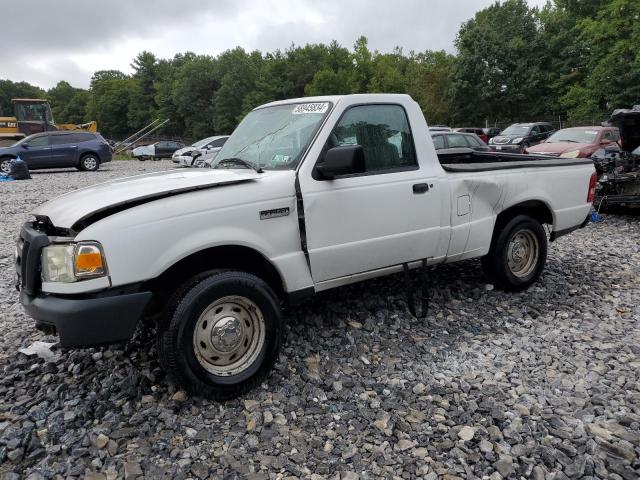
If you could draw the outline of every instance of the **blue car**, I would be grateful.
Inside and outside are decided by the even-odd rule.
[[[43,169],[65,167],[75,167],[80,170],[91,171],[97,170],[101,164],[112,160],[112,148],[100,134],[81,131],[52,131],[31,135],[21,140],[9,147],[0,148],[0,173],[5,174],[9,172],[11,159],[19,157],[25,161],[30,169]]]

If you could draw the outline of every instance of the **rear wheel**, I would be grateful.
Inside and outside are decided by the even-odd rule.
[[[277,297],[268,285],[258,277],[244,272],[228,271],[224,272],[208,272],[195,277],[178,290],[170,301],[158,332],[158,350],[161,363],[168,373],[183,387],[193,393],[217,400],[226,400],[237,396],[257,386],[267,375],[277,359],[283,333],[281,315]]]
[[[99,169],[99,161],[98,157],[92,154],[87,154],[80,159],[80,169],[86,171],[95,171]]]
[[[4,158],[0,160],[0,173],[4,175],[8,175],[10,171],[10,166],[11,158]]]
[[[545,266],[547,251],[547,237],[542,225],[536,220],[526,215],[517,215],[509,221],[498,231],[494,233],[494,237],[489,254],[482,258],[483,269],[489,281],[498,288],[509,291],[519,291],[527,288],[538,280]]]

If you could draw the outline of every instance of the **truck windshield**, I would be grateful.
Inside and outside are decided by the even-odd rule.
[[[295,169],[303,154],[331,107],[330,102],[316,102],[280,105],[262,108],[252,111],[244,118],[224,145],[212,163],[212,168],[221,168],[242,165],[236,159],[252,164],[258,169]]]

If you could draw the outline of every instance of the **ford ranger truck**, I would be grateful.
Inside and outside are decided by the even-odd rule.
[[[21,230],[16,252],[17,282],[23,307],[41,329],[58,332],[61,347],[80,347],[123,342],[131,338],[143,318],[156,318],[159,361],[177,382],[192,393],[220,400],[236,397],[264,380],[277,358],[283,334],[281,306],[313,293],[416,267],[480,257],[488,280],[503,290],[521,291],[537,281],[545,265],[548,241],[585,225],[595,191],[594,167],[591,160],[541,157],[460,149],[438,156],[419,105],[405,94],[369,94],[295,99],[270,103],[254,109],[242,121],[209,168],[151,173],[106,182],[63,195],[40,206]]]

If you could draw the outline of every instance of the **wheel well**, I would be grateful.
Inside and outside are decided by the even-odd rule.
[[[95,156],[98,160],[99,164],[101,161],[100,157],[96,152],[90,151],[84,151],[84,152],[80,154],[79,159],[80,161],[85,157],[89,155]]]
[[[542,224],[553,224],[553,215],[551,209],[544,202],[536,200],[531,200],[510,207],[499,214],[496,220],[496,229],[504,225],[513,218],[518,215],[527,215],[535,219]]]
[[[281,299],[284,295],[284,286],[282,278],[277,270],[262,254],[251,248],[242,246],[230,245],[207,248],[182,259],[167,269],[157,278],[149,282],[149,287],[157,298],[166,300],[171,293],[188,279],[199,273],[215,269],[237,269],[257,276],[266,282]]]

